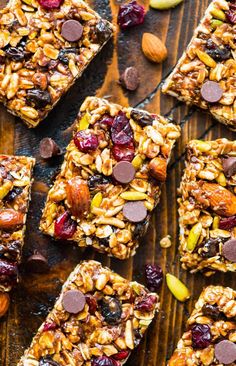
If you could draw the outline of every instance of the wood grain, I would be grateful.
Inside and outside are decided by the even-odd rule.
[[[27,231],[23,262],[37,248],[48,257],[51,268],[49,274],[35,275],[24,272],[24,264],[21,269],[21,282],[11,295],[12,300],[10,310],[6,317],[0,321],[0,366],[14,366],[17,362],[51,307],[60,291],[61,286],[70,272],[81,259],[93,258],[110,267],[125,277],[144,282],[143,272],[145,263],[156,263],[162,266],[164,272],[170,272],[181,278],[190,288],[192,296],[188,303],[182,304],[174,299],[164,283],[160,291],[161,303],[161,311],[148,332],[146,337],[138,349],[134,351],[126,366],[136,365],[143,366],[165,366],[166,359],[170,357],[183,330],[186,319],[203,287],[209,284],[218,284],[229,285],[236,288],[235,276],[231,274],[218,274],[210,278],[204,278],[200,273],[193,276],[180,268],[178,253],[178,219],[176,203],[176,191],[180,181],[184,165],[184,152],[186,143],[193,138],[215,139],[221,137],[234,138],[234,134],[219,124],[206,114],[195,109],[190,109],[173,98],[161,95],[160,90],[162,81],[170,72],[191,38],[193,32],[210,0],[185,0],[183,4],[170,11],[159,12],[149,8],[147,0],[141,0],[147,11],[144,25],[122,32],[118,27],[114,38],[95,59],[82,77],[65,96],[44,122],[36,130],[30,130],[1,107],[0,112],[0,152],[31,155],[36,157],[35,179],[27,226]],[[85,96],[95,95],[106,96],[111,100],[122,104],[142,107],[150,111],[167,115],[181,125],[182,135],[175,148],[170,165],[167,183],[163,187],[161,201],[152,218],[148,233],[142,241],[135,257],[121,262],[97,253],[89,249],[83,250],[65,243],[59,245],[39,232],[38,225],[48,188],[63,159],[60,158],[48,164],[39,159],[38,148],[40,139],[46,136],[53,137],[64,149],[71,137],[71,125]],[[166,43],[169,53],[167,61],[161,65],[155,65],[146,60],[142,53],[140,45],[143,32],[151,32],[157,35]],[[119,76],[126,66],[137,66],[141,76],[141,85],[135,93],[125,92],[117,83]],[[119,2],[115,0],[90,0],[91,4],[100,14],[116,23]],[[167,233],[171,235],[173,243],[172,247],[166,250],[160,248],[159,241]]]

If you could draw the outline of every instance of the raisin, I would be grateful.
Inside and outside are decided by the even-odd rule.
[[[201,252],[201,256],[207,258],[214,257],[219,251],[219,245],[222,241],[222,238],[211,238],[207,240],[203,243],[203,244]]]
[[[214,320],[218,320],[220,317],[220,311],[218,307],[216,305],[204,304],[203,308],[202,306],[202,311],[203,315],[208,316],[206,317],[210,317]]]
[[[110,297],[106,298],[103,298],[101,302],[101,313],[107,323],[112,325],[117,323],[120,319],[122,314],[122,311],[121,304],[118,299]]]
[[[143,111],[138,110],[134,109],[132,109],[131,114],[130,114],[132,119],[143,127],[147,126],[148,125],[152,125],[154,120],[154,118],[149,114]]]
[[[224,46],[223,45],[219,46],[216,44],[210,39],[209,39],[206,44],[206,53],[210,56],[215,60],[217,61],[221,61],[229,59],[231,56],[231,50],[229,46],[228,45]]]
[[[118,18],[118,23],[122,29],[126,29],[143,23],[144,22],[145,12],[144,7],[140,5],[134,0],[133,0],[127,4],[121,5],[119,9]]]
[[[34,104],[36,108],[40,108],[39,109],[43,108],[47,105],[51,103],[51,97],[49,93],[49,92],[37,89],[32,89],[27,92],[27,96],[26,97],[29,102]]]
[[[97,301],[95,297],[89,294],[88,294],[85,296],[86,300],[87,305],[88,303],[89,309],[89,313],[93,315],[94,315],[97,309],[98,305],[97,306]]]
[[[92,175],[88,181],[88,185],[89,189],[94,190],[92,189],[98,188],[99,190],[99,186],[105,185],[110,183],[111,181],[112,180],[103,175],[94,175],[93,177]]]
[[[25,55],[23,50],[22,47],[8,47],[5,52],[6,57],[14,61],[23,61],[25,59]]]
[[[145,267],[146,280],[148,289],[153,292],[158,290],[160,287],[162,283],[163,279],[163,273],[162,268],[156,265],[147,264]]]
[[[200,349],[206,348],[211,344],[212,338],[210,327],[206,324],[196,324],[192,327],[191,331],[192,335],[192,342],[193,348]]]
[[[111,37],[111,30],[110,26],[108,22],[104,20],[100,20],[95,27],[95,29],[92,29],[92,36],[91,34],[94,43],[102,44]]]
[[[4,202],[9,203],[13,202],[17,196],[18,197],[22,192],[24,190],[20,187],[15,187],[3,198]]]
[[[144,236],[147,230],[149,223],[149,221],[147,217],[146,220],[140,223],[137,223],[135,226],[135,228],[133,234],[134,239],[139,239]]]
[[[53,360],[50,356],[45,356],[47,357],[41,357],[39,361],[39,366],[60,366],[60,364]]]
[[[65,48],[61,50],[60,51],[58,56],[58,60],[63,63],[67,65],[68,65],[69,61],[69,58],[66,56],[69,54],[76,54],[78,53],[78,49],[74,48],[76,47],[73,47],[69,48]]]

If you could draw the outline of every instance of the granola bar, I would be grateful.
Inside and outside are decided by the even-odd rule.
[[[112,35],[113,27],[108,21],[104,20],[82,0],[10,0],[8,4],[0,13],[0,99],[11,113],[22,118],[29,127],[35,127],[43,119],[75,81],[83,72],[90,62]]]
[[[35,163],[35,159],[29,157],[0,155],[0,291],[10,291],[17,279],[17,266],[21,259],[21,255],[24,239],[25,225],[30,197],[30,190],[32,182],[32,170]]]
[[[236,141],[230,141],[226,139],[220,139],[213,141],[206,141],[194,140],[189,143],[187,147],[186,160],[186,166],[179,190],[180,196],[178,200],[179,205],[180,241],[180,249],[181,259],[184,269],[190,269],[192,273],[203,269],[207,275],[211,274],[215,270],[226,272],[227,271],[236,271],[236,199]]]
[[[57,366],[69,365],[74,366],[99,366],[103,365],[120,366],[124,364],[132,351],[139,343],[159,307],[159,299],[157,294],[148,292],[146,288],[136,282],[130,282],[99,263],[91,260],[83,262],[76,267],[63,286],[62,291],[53,309],[49,314],[45,322],[41,325],[28,350],[26,350],[18,366],[44,366],[48,365]]]
[[[120,259],[124,259],[134,254],[138,243],[138,238],[143,235],[149,222],[150,214],[159,200],[160,194],[160,184],[165,181],[167,165],[173,145],[180,134],[179,127],[167,121],[163,117],[128,107],[123,107],[95,97],[88,97],[81,107],[76,123],[74,137],[67,148],[64,162],[53,186],[49,192],[40,227],[43,232],[59,239],[66,239],[75,241],[80,246],[92,246],[101,252],[105,252]]]
[[[166,366],[188,365],[189,366],[206,366],[217,365],[221,366],[226,365],[235,365],[236,357],[236,292],[231,288],[219,286],[208,286],[201,294],[190,317],[187,322],[187,330],[179,341],[176,350]]]
[[[192,39],[186,51],[180,59],[170,76],[166,80],[162,90],[163,92],[171,95],[189,104],[194,104],[199,107],[209,111],[216,119],[230,127],[231,129],[236,130],[236,42],[236,7],[235,0],[214,0],[207,9],[204,17],[195,31]]]

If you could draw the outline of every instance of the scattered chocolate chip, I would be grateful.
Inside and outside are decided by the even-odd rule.
[[[223,340],[215,345],[215,356],[217,360],[221,363],[226,365],[230,364],[236,360],[236,344],[232,342],[227,340]]]
[[[120,80],[121,85],[128,90],[133,91],[134,91],[138,88],[139,84],[140,83],[138,70],[134,67],[127,67],[124,72],[121,76],[119,82]]]
[[[130,182],[134,179],[135,173],[135,169],[131,163],[126,161],[121,161],[117,163],[113,169],[113,176],[116,180],[118,182],[124,184],[126,184]]]
[[[227,241],[226,241],[223,247],[222,252],[223,256],[228,260],[234,263],[236,263],[236,239],[231,239]]]
[[[61,29],[61,34],[63,38],[70,42],[75,42],[79,40],[82,36],[83,32],[83,27],[80,22],[76,20],[71,19],[64,22]]]
[[[28,258],[26,264],[26,269],[31,272],[36,273],[44,273],[48,271],[49,269],[48,261],[47,260],[43,255],[38,252],[36,252]]]
[[[224,157],[226,158],[222,158],[222,163],[224,172],[226,176],[226,177],[230,178],[232,176],[236,173],[236,157]]]
[[[147,214],[147,209],[144,204],[144,203],[140,201],[135,201],[137,202],[129,202],[124,205],[123,210],[123,215],[131,222],[137,223],[142,221],[146,218]]]
[[[148,113],[140,110],[134,109],[132,109],[130,114],[132,119],[143,127],[147,126],[148,125],[152,125],[154,120],[154,118]]]
[[[201,94],[203,99],[208,102],[211,103],[215,103],[219,101],[222,97],[223,93],[223,91],[219,84],[217,82],[211,81],[206,81],[208,82],[204,83],[201,89]]]
[[[62,302],[64,309],[68,312],[72,314],[76,314],[83,310],[86,302],[86,300],[84,295],[81,291],[77,290],[70,290],[64,293]]]
[[[52,138],[45,137],[47,138],[43,138],[40,142],[39,150],[40,156],[44,159],[48,159],[58,155],[61,153],[61,149],[60,148]]]

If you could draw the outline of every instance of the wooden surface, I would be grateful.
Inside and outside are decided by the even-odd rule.
[[[185,0],[183,4],[172,10],[161,12],[149,9],[143,25],[121,33],[118,28],[113,41],[110,42],[92,63],[83,76],[66,95],[49,116],[36,130],[30,130],[19,120],[12,117],[1,106],[0,113],[0,153],[24,154],[36,157],[35,180],[28,219],[24,259],[32,253],[34,249],[38,249],[48,257],[51,269],[49,273],[44,275],[34,275],[25,273],[22,265],[20,285],[12,292],[12,302],[8,315],[0,321],[0,366],[14,366],[31,340],[58,295],[63,282],[80,259],[95,258],[124,276],[143,282],[143,268],[146,263],[156,263],[162,266],[163,270],[175,274],[187,284],[192,293],[190,301],[185,304],[177,303],[164,283],[160,292],[161,300],[161,311],[152,325],[140,347],[134,351],[126,366],[164,366],[167,358],[169,358],[183,330],[186,319],[203,287],[208,284],[218,284],[229,285],[236,288],[235,278],[233,274],[218,274],[210,278],[203,278],[202,274],[193,275],[181,270],[177,254],[178,238],[178,230],[176,200],[176,190],[179,184],[183,167],[185,145],[190,139],[197,138],[213,139],[221,137],[234,138],[233,134],[204,113],[189,108],[170,97],[165,96],[160,93],[161,82],[171,70],[189,41],[193,32],[210,0]],[[133,106],[143,107],[150,111],[173,117],[182,128],[182,135],[176,146],[170,165],[167,183],[163,187],[161,201],[153,216],[147,235],[142,241],[135,257],[121,262],[89,250],[83,250],[66,243],[60,245],[39,233],[38,224],[48,188],[60,165],[61,157],[51,163],[42,162],[38,154],[39,139],[48,136],[53,137],[62,147],[66,146],[71,136],[71,125],[84,98],[95,94],[99,96],[109,96],[112,101]],[[140,48],[142,32],[151,32],[157,35],[166,43],[169,53],[168,60],[162,65],[154,65],[145,59]],[[141,78],[141,84],[136,93],[125,93],[117,83],[121,71],[126,67],[133,65],[139,68]],[[119,2],[115,0],[92,0],[91,5],[103,16],[116,22]],[[165,250],[160,248],[159,242],[168,232],[174,241],[172,247]],[[143,3],[148,11],[148,0],[142,0]]]

